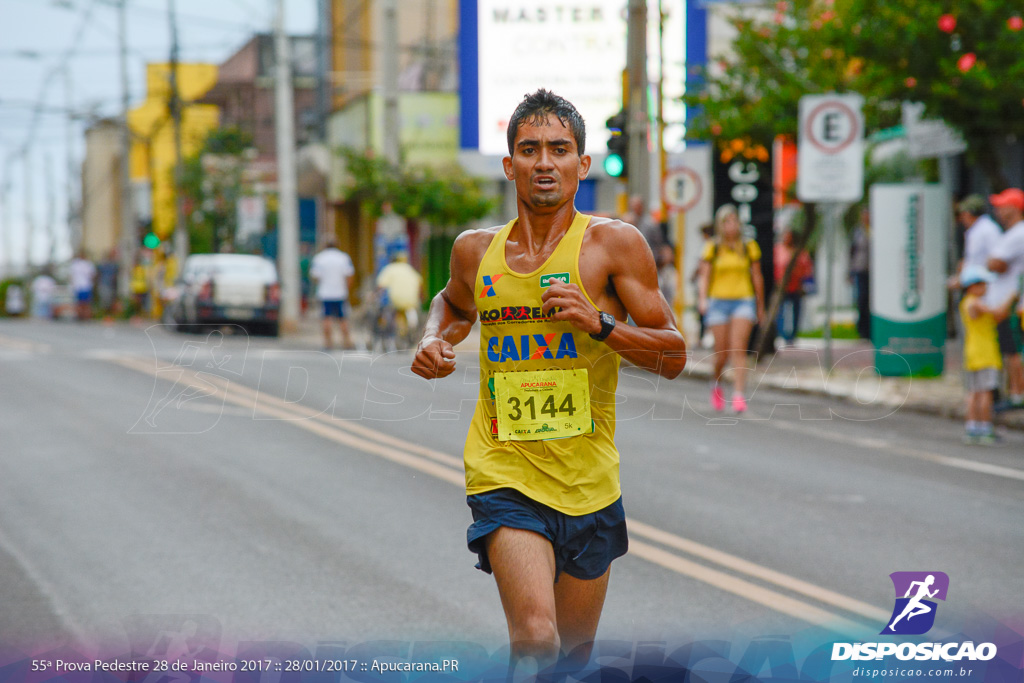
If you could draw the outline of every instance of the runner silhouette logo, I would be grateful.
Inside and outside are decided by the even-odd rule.
[[[892,614],[886,627],[880,633],[884,635],[888,634],[909,635],[922,635],[932,628],[936,617],[937,607],[936,599],[945,601],[949,584],[949,577],[944,572],[895,572],[890,575],[895,591],[895,602]]]

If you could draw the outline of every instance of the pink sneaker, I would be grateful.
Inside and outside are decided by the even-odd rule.
[[[725,405],[725,398],[724,393],[720,387],[716,385],[712,390],[710,401],[712,409],[719,412],[724,411]]]
[[[732,403],[733,411],[738,414],[739,413],[744,413],[747,409],[747,403],[743,395],[738,393],[733,396]]]

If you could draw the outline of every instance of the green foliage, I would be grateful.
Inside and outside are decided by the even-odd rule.
[[[226,127],[211,131],[199,152],[184,160],[181,187],[186,203],[186,216],[190,239],[190,250],[194,253],[208,253],[220,251],[222,244],[233,244],[237,219],[237,202],[244,192],[242,175],[247,151],[253,146],[252,136],[236,127]]]
[[[26,308],[21,314],[28,315],[28,305],[30,294],[28,283],[18,278],[8,278],[0,281],[0,311],[4,315],[10,315],[6,310],[6,301],[7,289],[12,285],[18,285],[22,290]]]
[[[981,166],[995,187],[1006,186],[995,151],[1006,136],[1024,136],[1024,20],[1024,6],[999,0],[786,0],[775,3],[773,14],[761,8],[736,12],[732,22],[738,33],[733,46],[736,57],[728,62],[718,58],[703,75],[704,87],[691,89],[685,100],[703,112],[687,126],[690,138],[744,139],[768,146],[777,134],[796,138],[799,100],[803,94],[857,92],[865,97],[864,115],[868,132],[892,126],[900,120],[902,101],[923,102],[927,118],[940,118],[961,131],[968,144],[969,158]]]
[[[342,148],[337,151],[345,162],[348,178],[342,195],[348,201],[357,201],[368,215],[381,216],[385,204],[390,204],[394,213],[405,218],[421,220],[438,227],[461,226],[487,215],[496,207],[496,200],[486,193],[483,181],[468,175],[457,166],[436,169],[424,166],[397,167],[373,154],[350,148]]]

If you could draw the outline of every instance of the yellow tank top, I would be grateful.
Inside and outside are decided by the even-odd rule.
[[[710,262],[711,268],[709,298],[726,299],[740,299],[754,297],[755,293],[750,273],[752,263],[759,261],[762,255],[758,245],[754,240],[744,241],[745,255],[710,241],[705,245],[701,260]]]
[[[530,274],[515,272],[506,264],[505,243],[516,220],[510,221],[493,239],[481,261],[475,283],[475,299],[481,324],[480,347],[481,376],[479,398],[466,441],[464,455],[468,496],[502,488],[512,488],[536,501],[570,515],[590,514],[610,505],[620,497],[619,456],[614,443],[616,390],[619,364],[618,354],[567,322],[553,321],[543,315],[541,297],[551,282],[559,280],[582,286],[578,262],[582,241],[591,217],[577,212],[568,231],[546,262]],[[494,390],[496,372],[504,383],[505,373],[532,372],[551,369],[585,371],[592,422],[586,433],[554,439],[498,440],[498,410],[519,412],[523,406],[497,405]],[[560,401],[536,407],[556,418],[566,406]]]
[[[968,307],[972,301],[978,298],[973,295],[966,295],[960,302],[960,313],[964,328],[964,368],[968,371],[975,371],[988,368],[1002,368],[1002,361],[998,343],[997,326],[994,318],[989,312],[972,319],[968,313]]]

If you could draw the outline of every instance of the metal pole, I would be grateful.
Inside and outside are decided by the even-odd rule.
[[[10,213],[10,193],[13,156],[8,155],[4,168],[4,175],[0,184],[0,202],[3,206],[0,210],[0,234],[3,240],[4,259],[3,264],[3,276],[8,278],[13,271],[13,257],[11,235],[13,228]]]
[[[25,249],[25,260],[26,268],[30,270],[32,263],[32,250],[35,231],[33,205],[32,175],[30,150],[26,148],[23,154],[23,167],[24,181],[25,203],[24,211],[25,215],[25,234],[26,238]]]
[[[175,152],[174,191],[176,215],[174,237],[175,256],[180,270],[190,251],[189,239],[184,212],[184,203],[181,188],[181,183],[184,176],[182,130],[182,103],[180,92],[178,75],[179,61],[179,47],[175,4],[175,0],[168,0],[168,6],[171,31],[170,80],[170,109],[173,125]]]
[[[384,97],[383,136],[383,155],[391,164],[398,165],[400,157],[400,135],[398,93],[398,39],[397,0],[383,0],[383,36],[381,56],[383,93]]]
[[[657,180],[659,189],[667,174],[667,151],[665,147],[664,91],[665,75],[664,41],[665,17],[662,0],[659,0],[658,5],[659,18],[658,49],[659,60],[657,104],[657,146],[659,162],[659,174]],[[666,222],[668,218],[668,209],[664,193],[659,191],[661,216]]]
[[[126,0],[120,0],[118,11],[118,29],[122,114],[121,118],[119,180],[121,201],[120,214],[120,267],[118,287],[121,298],[125,299],[130,296],[131,274],[137,259],[138,239],[130,181],[130,158],[131,134],[128,120],[130,103],[130,97],[127,61]],[[150,177],[151,184],[155,178]]]
[[[646,0],[629,0],[628,11],[627,56],[627,74],[629,85],[629,99],[627,105],[627,134],[629,138],[628,153],[629,175],[627,184],[629,197],[640,195],[643,199],[643,207],[646,212],[650,198],[650,153],[648,149],[647,10]]]
[[[277,0],[277,13],[275,23],[276,64],[275,69],[276,140],[277,154],[279,201],[278,240],[278,263],[281,281],[281,326],[284,331],[297,330],[300,310],[299,245],[298,208],[295,151],[294,114],[289,40],[285,32],[284,19],[284,0]]]
[[[328,36],[333,35],[333,31],[328,30],[331,18],[330,0],[317,0],[318,4],[317,17],[317,96],[316,101],[318,134],[322,143],[327,141],[327,121],[330,110],[330,103],[333,93],[332,84],[329,80],[329,53]]]
[[[836,236],[838,209],[838,204],[826,204],[827,219],[825,225],[826,251],[827,260],[825,300],[825,320],[823,330],[824,353],[826,372],[830,372],[832,367],[832,319],[834,302],[833,298]]]
[[[73,179],[76,174],[73,149],[74,139],[73,133],[72,86],[69,66],[66,63],[63,70],[64,78],[65,104],[66,111],[65,139],[66,151],[66,181],[67,223],[68,237],[73,251],[81,246],[81,235],[78,227],[79,223],[74,200],[74,186]]]
[[[44,222],[46,232],[49,239],[49,247],[47,251],[47,262],[52,263],[56,261],[57,230],[56,221],[56,195],[55,191],[56,185],[53,169],[52,157],[49,153],[45,153],[43,158],[45,191],[46,195],[46,210]]]

